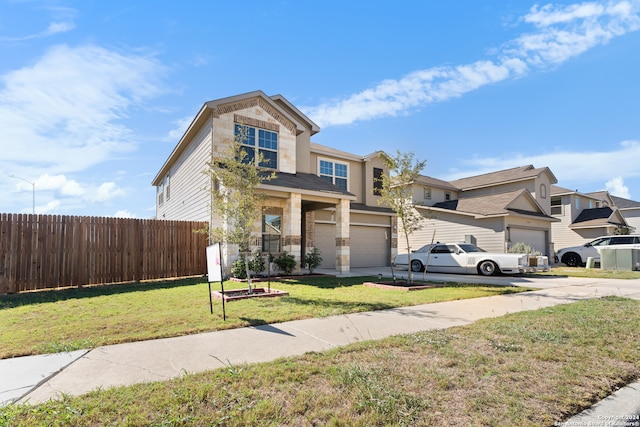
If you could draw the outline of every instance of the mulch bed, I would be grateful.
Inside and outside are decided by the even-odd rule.
[[[253,277],[251,278],[252,282],[257,282],[274,281],[290,279],[299,279],[304,278],[323,277],[325,276],[330,277],[335,277],[335,275],[329,274],[313,273],[311,274],[287,275],[282,275],[267,277],[261,276]],[[232,277],[228,280],[236,282],[247,282],[247,279],[241,279]]]
[[[250,294],[248,293],[248,289],[237,289],[229,290],[224,292],[224,301],[231,301],[255,298],[275,297],[286,296],[290,294],[287,292],[275,289],[253,288],[253,292]],[[211,294],[212,298],[219,299],[223,298],[222,292],[218,291],[212,291]]]

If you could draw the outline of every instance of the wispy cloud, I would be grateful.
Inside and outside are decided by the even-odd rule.
[[[409,113],[417,107],[454,98],[489,84],[520,77],[534,69],[542,69],[558,65],[596,46],[605,44],[613,38],[640,29],[640,0],[627,0],[609,3],[590,2],[565,6],[546,5],[542,7],[534,6],[520,21],[534,26],[536,31],[520,36],[495,50],[495,60],[481,60],[470,64],[438,67],[413,72],[398,80],[394,79],[385,80],[376,86],[342,99],[337,99],[320,105],[300,108],[321,126],[345,125],[360,121]]]
[[[9,36],[0,36],[0,42],[18,42],[49,37],[75,30],[75,24],[76,10],[68,7],[52,6],[40,8],[36,7],[30,12],[33,14],[38,14],[44,12],[48,17],[49,22],[48,26],[40,31],[28,34]]]
[[[25,165],[37,165],[55,173],[61,173],[82,170],[108,159],[116,153],[133,150],[135,146],[131,130],[119,122],[129,116],[131,110],[162,91],[161,79],[165,70],[154,58],[140,55],[128,55],[91,45],[76,47],[61,45],[52,48],[32,66],[13,71],[0,77],[0,127],[3,131],[3,140],[11,142],[3,148],[0,169]]]
[[[501,170],[523,165],[531,164],[537,167],[549,167],[556,176],[560,186],[581,189],[588,192],[596,188],[603,189],[607,187],[616,188],[616,195],[625,194],[619,197],[630,198],[628,189],[621,186],[622,179],[640,178],[640,169],[637,162],[640,157],[640,141],[624,141],[616,148],[609,151],[586,151],[579,153],[572,151],[557,151],[544,154],[528,156],[520,155],[506,155],[499,157],[457,159],[458,168],[449,172],[443,179],[450,180]]]
[[[126,195],[126,189],[119,187],[115,182],[104,182],[99,184],[87,183],[81,183],[62,174],[55,175],[43,174],[32,183],[21,179],[16,182],[12,190],[13,195],[22,194],[26,197],[28,192],[29,197],[35,189],[37,202],[36,212],[41,214],[48,213],[54,210],[63,210],[69,208],[74,205],[101,204],[122,197]]]

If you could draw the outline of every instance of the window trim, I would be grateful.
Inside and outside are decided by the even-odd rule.
[[[336,184],[336,178],[340,179],[344,179],[346,181],[344,190],[349,192],[350,182],[350,166],[349,162],[345,162],[329,158],[318,157],[317,164],[317,172],[318,176],[322,178],[331,176],[332,180],[331,181],[332,184],[339,188],[342,188]],[[332,175],[324,174],[322,172],[321,166],[322,162],[332,163]],[[338,164],[345,167],[346,171],[346,177],[336,176],[336,171],[335,165]]]
[[[236,122],[234,122],[233,132],[234,140],[239,142],[241,146],[253,150],[253,163],[257,166],[272,170],[278,170],[279,164],[279,157],[280,137],[279,132],[257,126]],[[260,146],[261,140],[261,132],[267,134],[275,135],[276,139],[275,140],[276,148],[274,149],[270,147]],[[245,138],[240,139],[238,129],[243,127],[246,128],[253,129],[253,136],[249,138],[253,141],[253,145],[245,143]],[[271,167],[269,164],[272,157],[265,157],[267,162],[258,163],[258,158],[261,152],[264,153],[275,153],[275,166]]]
[[[429,187],[423,187],[423,198],[426,200],[431,200],[432,196],[432,189]]]
[[[376,196],[382,196],[383,184],[382,178],[384,173],[384,169],[383,168],[373,167],[373,184],[372,182],[373,190],[373,194]]]

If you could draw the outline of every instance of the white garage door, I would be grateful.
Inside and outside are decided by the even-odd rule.
[[[390,252],[389,233],[389,229],[385,227],[357,226],[350,226],[350,238],[351,246],[350,251],[351,261],[350,266],[354,268],[359,267],[370,267],[385,266],[389,265]],[[336,255],[335,240],[335,226],[330,224],[316,224],[315,229],[315,244],[321,252],[323,260],[321,267],[326,268],[335,268],[335,259]]]
[[[511,227],[510,230],[510,239],[513,245],[514,244],[519,242],[523,242],[531,246],[543,254],[547,255],[547,243],[546,232],[543,230],[538,230],[515,228]]]

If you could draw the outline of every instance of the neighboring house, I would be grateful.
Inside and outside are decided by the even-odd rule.
[[[612,235],[630,227],[625,218],[608,192],[604,191],[589,193],[581,193],[576,190],[572,190],[553,185],[551,192],[551,215],[560,221],[552,225],[553,240],[556,251],[564,248],[578,246],[601,236]]]
[[[628,226],[633,228],[632,232],[636,232],[636,233],[640,231],[640,202],[635,201],[615,196],[611,196],[611,198],[618,209],[622,214],[627,222]]]
[[[443,242],[456,242],[465,241],[475,243],[485,250],[493,252],[505,252],[514,244],[520,242],[528,244],[545,255],[552,257],[551,223],[558,220],[550,217],[551,203],[551,185],[558,182],[549,168],[535,168],[531,165],[519,167],[451,181],[444,181],[422,175],[413,185],[413,200],[415,208],[424,216],[424,227],[410,237],[411,250],[415,250],[433,240]],[[406,252],[406,248],[399,246],[399,252]],[[398,242],[405,241],[402,235]]]
[[[243,128],[248,128],[247,150],[253,153],[257,150],[263,154],[264,164],[276,172],[275,179],[261,184],[260,189],[269,195],[263,206],[262,224],[256,224],[255,242],[251,250],[291,253],[299,264],[307,248],[315,246],[320,249],[324,267],[331,267],[342,273],[348,272],[351,267],[388,265],[395,249],[394,223],[395,217],[392,211],[378,206],[379,197],[375,193],[379,183],[374,179],[386,171],[378,152],[364,157],[337,150],[311,142],[311,137],[320,131],[318,126],[280,95],[268,96],[260,90],[240,95],[206,102],[199,111],[151,184],[157,187],[156,217],[160,219],[209,221],[213,226],[220,226],[220,220],[213,216],[211,209],[210,177],[204,172],[210,159],[223,153]],[[223,254],[227,267],[238,257],[237,248],[228,247]]]

